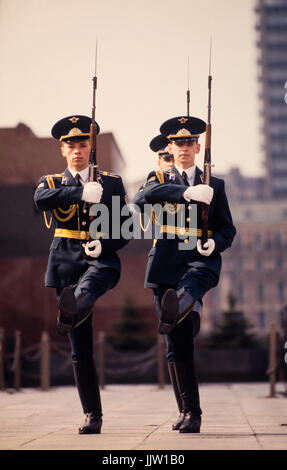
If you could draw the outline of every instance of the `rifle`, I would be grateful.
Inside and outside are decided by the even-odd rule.
[[[92,121],[90,127],[90,144],[89,167],[89,182],[98,181],[99,177],[97,166],[97,148],[96,144],[97,132],[97,125],[95,121],[96,100],[97,80],[97,45],[96,43],[95,64],[95,74],[93,78],[93,96],[92,117]]]
[[[211,84],[212,80],[211,71],[211,40],[210,42],[210,51],[209,64],[208,87],[208,113],[206,129],[205,150],[204,160],[203,177],[203,184],[210,185],[211,167]],[[201,241],[202,247],[206,242],[208,238],[208,221],[209,205],[202,203],[202,234]]]
[[[89,182],[99,182],[99,173],[97,169],[98,165],[97,164],[97,148],[96,144],[97,134],[98,128],[95,119],[96,101],[97,79],[97,45],[96,43],[95,64],[95,74],[93,78],[93,97],[92,116],[92,120],[90,126],[90,151],[88,167],[89,171],[89,177],[88,175]],[[85,203],[84,207],[90,207],[93,204]],[[89,217],[90,225],[94,218],[93,216]],[[95,247],[89,247],[90,251],[94,251]]]

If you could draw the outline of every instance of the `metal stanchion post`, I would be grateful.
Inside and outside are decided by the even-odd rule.
[[[164,388],[165,384],[165,362],[164,353],[165,349],[164,338],[162,335],[158,335],[158,384],[159,388]]]
[[[18,330],[16,330],[14,336],[15,340],[14,355],[14,389],[16,390],[20,390],[21,386],[21,332]]]
[[[269,397],[275,397],[276,393],[275,388],[276,383],[277,355],[277,335],[276,326],[274,322],[272,322],[270,326],[269,350],[269,375],[270,393]]]
[[[104,389],[105,385],[105,333],[101,330],[98,335],[99,351],[99,384],[101,389]]]
[[[50,339],[48,333],[44,331],[42,334],[41,339],[41,389],[44,391],[48,390],[50,386]]]

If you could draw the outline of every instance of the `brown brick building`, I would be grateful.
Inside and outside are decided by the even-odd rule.
[[[57,306],[53,289],[44,288],[44,279],[50,243],[53,236],[53,229],[47,230],[42,214],[36,211],[33,199],[34,190],[41,175],[59,172],[65,168],[65,161],[59,151],[59,143],[51,138],[37,138],[25,124],[19,124],[16,128],[0,129],[0,155],[2,163],[0,170],[0,185],[2,216],[0,232],[0,271],[1,275],[0,292],[0,327],[4,327],[6,338],[13,336],[15,328],[21,330],[24,345],[38,343],[43,330],[48,331],[51,337],[58,341],[62,339],[55,333]],[[131,297],[134,303],[139,309],[140,315],[148,320],[147,334],[154,335],[156,330],[156,321],[154,317],[152,296],[149,290],[143,289],[146,255],[150,245],[149,241],[133,240],[119,253],[122,263],[122,277],[117,287],[100,299],[96,305],[94,319],[96,331],[110,332],[114,321],[119,318],[127,295]],[[97,150],[99,169],[121,174],[124,167],[124,161],[112,133],[98,135]]]

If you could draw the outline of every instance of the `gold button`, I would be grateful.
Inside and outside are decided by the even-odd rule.
[[[83,213],[86,214],[87,213],[87,209],[83,209]]]
[[[191,210],[192,208],[192,206],[190,205],[188,205],[188,210]]]
[[[83,220],[82,225],[85,226],[86,224],[85,220],[84,222]]]
[[[85,231],[81,231],[80,234],[80,238],[82,239],[86,239],[86,232]]]
[[[188,222],[192,221],[190,220],[192,219],[188,217],[186,220]]]
[[[188,243],[189,241],[190,240],[186,239],[185,238],[184,243]]]

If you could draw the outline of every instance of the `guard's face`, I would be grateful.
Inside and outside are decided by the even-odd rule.
[[[161,170],[165,171],[171,169],[174,164],[174,160],[172,156],[170,157],[165,157],[159,156],[158,161],[158,165]]]
[[[88,167],[90,151],[90,145],[89,140],[81,140],[83,141],[67,142],[63,142],[61,147],[62,155],[67,159],[67,163],[68,167],[76,171],[81,171]]]
[[[200,145],[195,141],[191,142],[173,142],[171,147],[171,151],[174,157],[175,162],[179,167],[186,168],[193,166],[195,162],[195,156],[200,150]]]

